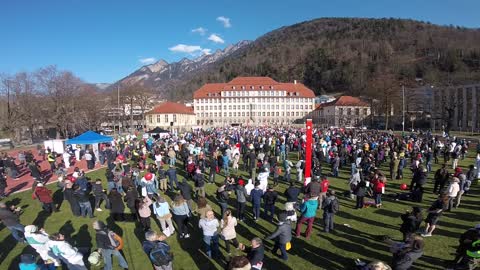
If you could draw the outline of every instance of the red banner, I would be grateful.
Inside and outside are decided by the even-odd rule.
[[[312,132],[313,130],[312,119],[307,119],[306,122],[306,135],[305,164],[305,173],[304,171],[305,179],[304,184],[305,186],[311,181],[311,177],[312,157]]]

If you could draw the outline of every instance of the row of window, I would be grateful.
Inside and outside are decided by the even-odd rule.
[[[305,98],[223,98],[225,99],[220,99],[225,103],[255,103],[276,102],[281,102],[285,101],[291,103],[313,102],[313,99]],[[218,103],[221,101],[218,99],[199,99],[195,102],[199,104],[210,103]]]
[[[339,115],[345,115],[346,112],[346,115],[352,115],[352,108],[347,108],[345,111],[343,108],[339,108]],[[360,115],[360,110],[359,108],[355,108],[354,111],[355,115]],[[368,114],[368,110],[369,109],[365,108],[363,110],[363,115],[367,115]]]
[[[251,115],[252,117],[257,116],[268,116],[266,117],[273,116],[288,116],[286,117],[293,116],[303,116],[307,115],[307,112],[256,112],[252,112]],[[251,113],[247,112],[230,112],[228,113],[224,112],[223,117],[241,117],[241,116],[245,117],[249,117]],[[222,117],[222,114],[222,113],[216,113],[209,112],[211,113],[200,113],[199,116],[203,118],[204,117]]]
[[[168,123],[170,122],[169,119],[169,114],[165,114],[164,117],[164,123]],[[156,123],[161,123],[161,115],[156,115]],[[149,115],[148,119],[149,123],[153,123],[153,115]],[[173,114],[172,121],[172,122],[176,122],[177,118],[176,120],[176,114]]]
[[[285,105],[272,105],[266,104],[268,105],[251,105],[253,106],[245,105],[228,105],[228,110],[243,110],[248,109],[246,110],[255,109],[285,109]],[[286,109],[304,109],[311,110],[313,109],[313,105],[302,105],[296,104],[298,105],[286,105]],[[200,111],[207,110],[221,110],[222,107],[219,105],[220,106],[213,105],[209,105],[211,106],[197,106],[196,108],[200,110]],[[227,110],[227,105],[223,105],[223,110]]]

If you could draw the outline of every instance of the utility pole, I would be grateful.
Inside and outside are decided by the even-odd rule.
[[[120,110],[120,94],[119,85],[117,85],[117,105],[118,121],[118,135],[120,135],[120,119],[121,115]]]
[[[404,134],[405,130],[405,87],[403,83],[402,85],[402,135]]]

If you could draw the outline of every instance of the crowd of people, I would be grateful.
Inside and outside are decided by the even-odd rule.
[[[239,242],[235,228],[239,222],[265,220],[276,224],[277,229],[263,239],[275,241],[271,252],[286,261],[293,237],[301,237],[303,226],[306,222],[305,239],[309,240],[313,232],[313,225],[320,210],[324,233],[335,232],[335,216],[340,210],[339,196],[355,200],[355,207],[359,212],[368,207],[383,208],[383,198],[388,196],[395,200],[411,200],[419,205],[401,216],[402,224],[399,228],[404,237],[398,242],[385,238],[393,255],[391,269],[408,269],[423,255],[424,237],[431,237],[443,213],[461,207],[461,200],[469,191],[472,184],[479,177],[480,153],[478,148],[476,163],[466,168],[459,167],[458,162],[466,157],[469,146],[467,141],[454,138],[441,139],[428,133],[415,135],[400,136],[387,132],[336,129],[314,130],[310,172],[306,172],[306,135],[303,129],[285,128],[239,128],[201,130],[160,138],[152,136],[139,140],[134,134],[116,138],[113,143],[99,145],[98,153],[90,149],[78,152],[77,160],[86,159],[90,170],[96,161],[106,167],[105,179],[91,179],[78,167],[68,176],[64,169],[73,164],[67,150],[59,161],[52,151],[39,151],[50,163],[51,172],[58,176],[58,185],[73,216],[92,219],[91,223],[96,233],[97,250],[88,256],[88,264],[97,265],[102,257],[105,270],[112,270],[112,256],[116,257],[121,267],[127,270],[128,264],[121,252],[123,240],[100,221],[94,219],[95,212],[107,211],[115,222],[133,221],[146,232],[143,248],[155,269],[173,269],[173,254],[165,239],[177,233],[179,240],[193,238],[203,242],[205,255],[211,259],[220,256],[220,240],[224,242],[225,250],[230,256],[232,247],[245,254],[232,256],[226,269],[262,269],[265,265],[264,257],[265,249],[262,239],[255,237],[247,245]],[[16,240],[31,245],[41,257],[44,269],[54,269],[63,262],[70,269],[86,269],[82,253],[68,243],[61,233],[48,234],[45,230],[34,225],[23,226],[19,221],[17,208],[0,203],[0,218]],[[6,177],[16,178],[16,166],[28,168],[36,180],[32,190],[32,198],[38,200],[46,213],[59,212],[32,153],[21,152],[16,159],[5,154],[1,155],[0,196],[5,197]],[[462,236],[453,267],[462,267],[480,262],[480,225]],[[337,194],[330,186],[330,178],[338,178],[340,169],[350,171],[349,190],[346,194]],[[419,207],[422,202],[429,172],[434,174],[434,192],[439,197],[425,212]],[[387,193],[389,181],[404,180],[404,170],[412,171],[411,185],[401,184],[403,191]],[[357,261],[358,269],[390,269],[386,263]],[[221,211],[216,215],[206,197],[213,198]],[[158,219],[162,232],[155,232],[151,226],[151,219]],[[21,265],[37,264],[30,256],[23,256]],[[277,186],[283,182],[289,187],[280,195]],[[214,194],[209,194],[205,186],[214,184]],[[433,164],[439,164],[443,158],[441,168],[432,173]],[[192,226],[200,228],[201,236],[190,230]],[[246,213],[246,204],[251,204],[252,213]],[[278,201],[279,196],[285,196],[285,204]],[[305,182],[305,174],[311,175],[311,181]],[[89,201],[93,195],[94,205]]]

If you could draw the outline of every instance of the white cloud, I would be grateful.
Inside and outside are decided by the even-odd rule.
[[[211,34],[208,39],[209,40],[215,42],[213,43],[218,43],[222,44],[226,42],[221,38],[221,37],[216,34]]]
[[[211,49],[204,48],[203,50],[202,48],[202,54],[206,55],[210,55],[211,53]]]
[[[193,29],[190,31],[193,33],[197,33],[203,36],[204,35],[205,35],[208,30],[202,27],[197,28]]]
[[[195,45],[191,45],[179,44],[169,48],[169,50],[175,53],[185,53],[195,57],[202,55],[206,55],[211,54],[211,49],[205,48],[200,47],[202,46]]]
[[[225,16],[220,16],[219,18],[218,16],[216,20],[222,23],[225,28],[229,28],[231,27],[230,18],[224,17]]]
[[[149,58],[145,58],[139,59],[139,62],[145,65],[154,63],[156,60],[155,58],[151,57]]]

